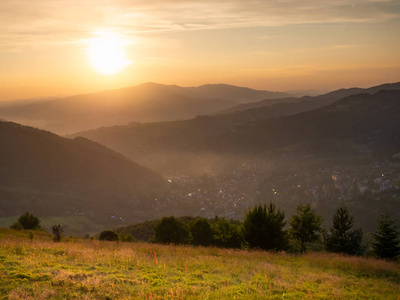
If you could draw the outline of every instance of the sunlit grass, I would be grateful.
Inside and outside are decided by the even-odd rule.
[[[398,299],[400,288],[400,264],[378,260],[321,253],[314,253],[298,256],[281,253],[275,253],[180,246],[167,246],[144,243],[120,243],[78,239],[74,242],[53,243],[50,236],[44,233],[34,233],[33,239],[28,238],[29,233],[0,229],[0,294],[5,299],[218,299],[391,299]]]

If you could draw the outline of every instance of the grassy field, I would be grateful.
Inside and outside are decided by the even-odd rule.
[[[120,243],[78,239],[58,243],[53,243],[50,235],[42,232],[18,231],[7,229],[0,229],[0,299],[400,299],[400,264],[378,260],[321,253],[311,253],[299,256],[282,253],[275,253],[180,246],[167,246],[145,243]]]

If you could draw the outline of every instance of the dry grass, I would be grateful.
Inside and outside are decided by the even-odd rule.
[[[379,260],[322,253],[312,253],[300,256],[291,255],[284,253],[271,253],[259,251],[245,251],[210,248],[198,248],[186,246],[167,246],[144,243],[126,243],[104,242],[78,239],[74,242],[53,243],[48,235],[35,233],[33,240],[29,239],[26,233],[0,229],[0,295],[5,299],[252,299],[399,299],[400,285],[400,264]]]

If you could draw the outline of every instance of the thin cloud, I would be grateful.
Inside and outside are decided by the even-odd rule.
[[[280,26],[290,25],[353,22],[381,22],[400,17],[400,2],[396,0],[373,0],[355,1],[339,0],[331,1],[309,0],[302,1],[294,0],[274,0],[270,1],[260,0],[182,1],[175,0],[137,1],[119,0],[115,1],[107,0],[68,0],[49,1],[45,0],[1,0],[0,5],[0,25],[2,29],[0,37],[4,44],[23,44],[47,42],[56,43],[64,43],[83,38],[93,31],[103,28],[115,28],[129,35],[141,35],[153,33],[232,28]]]

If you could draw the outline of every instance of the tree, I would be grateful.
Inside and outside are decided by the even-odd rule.
[[[246,213],[244,222],[243,223],[243,230],[244,238],[250,248],[258,248],[266,250],[281,250],[285,248],[286,244],[286,237],[283,228],[286,223],[284,220],[285,216],[283,211],[276,210],[275,204],[269,202],[269,205],[260,205],[251,209]]]
[[[164,217],[156,224],[154,228],[155,238],[155,242],[160,243],[167,244],[171,243],[178,244],[186,244],[190,242],[190,235],[189,231],[187,227],[184,223],[172,216],[168,217]]]
[[[56,242],[60,242],[61,240],[61,236],[63,232],[63,229],[61,225],[55,225],[53,226],[52,227],[53,237],[53,241]]]
[[[309,243],[318,241],[320,238],[320,234],[323,230],[321,226],[323,221],[321,216],[316,215],[315,211],[308,205],[298,205],[297,207],[296,214],[292,215],[289,224],[291,227],[289,231],[289,236],[295,243],[299,245],[300,251],[302,253],[306,251],[306,244]]]
[[[15,223],[10,227],[14,229],[18,229],[33,230],[40,229],[40,222],[41,222],[39,218],[28,212],[26,212],[26,213],[20,216],[16,223]]]
[[[350,215],[348,210],[346,206],[342,206],[337,209],[335,214],[333,218],[333,224],[330,229],[330,232],[324,235],[324,244],[327,251],[339,253],[343,253],[351,255],[361,255],[365,252],[362,243],[363,234],[361,228],[351,231],[354,224],[354,217]]]
[[[379,258],[390,260],[395,260],[400,254],[400,234],[394,221],[391,217],[387,210],[379,216],[381,217],[378,220],[378,232],[373,235],[375,241],[372,245],[375,256]]]
[[[230,223],[224,218],[219,218],[211,225],[212,233],[212,239],[211,243],[217,247],[232,248],[240,248],[242,244],[242,239],[240,233],[239,225]]]
[[[211,227],[209,223],[206,219],[202,218],[198,218],[191,222],[190,227],[192,235],[192,243],[195,245],[209,246],[211,242],[212,236],[212,232]]]
[[[109,230],[105,230],[100,233],[99,240],[112,241],[118,241],[118,234],[116,232]]]

